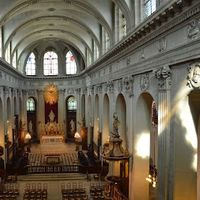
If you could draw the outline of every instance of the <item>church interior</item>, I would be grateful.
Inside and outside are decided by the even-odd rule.
[[[200,0],[0,0],[0,200],[163,200],[200,200]]]

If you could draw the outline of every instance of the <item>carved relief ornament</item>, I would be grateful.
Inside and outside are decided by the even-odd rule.
[[[189,35],[187,35],[189,39],[195,39],[199,37],[200,35],[200,20],[196,19],[193,20],[193,22],[192,20],[188,26],[188,30],[187,28],[188,33],[187,34]]]
[[[110,92],[114,92],[114,82],[112,81],[108,81],[107,83],[107,87],[109,91]]]
[[[140,77],[140,87],[142,91],[143,89],[143,91],[148,89],[149,87],[149,73],[145,73],[147,74],[142,74]]]
[[[198,89],[200,89],[200,63],[194,63],[196,64],[192,64],[188,69],[187,81],[187,85],[191,88]]]
[[[158,84],[160,89],[167,89],[170,84],[171,86],[171,70],[168,65],[166,65],[162,67],[155,71],[155,76],[158,80],[159,81]]]
[[[129,77],[124,77],[123,79],[123,83],[125,91],[126,92],[130,94],[131,96],[133,93],[133,83],[134,79],[133,81],[133,76],[127,76]]]

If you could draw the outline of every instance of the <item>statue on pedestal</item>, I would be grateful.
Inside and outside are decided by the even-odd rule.
[[[114,138],[119,138],[120,136],[118,130],[120,123],[120,122],[118,118],[117,113],[113,113],[113,133],[112,134]]]

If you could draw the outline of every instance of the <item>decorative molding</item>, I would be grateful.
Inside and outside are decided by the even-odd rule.
[[[200,89],[200,63],[196,63],[192,64],[192,65],[188,67],[187,84],[190,88],[199,89]]]
[[[134,81],[133,76],[126,76],[128,77],[124,77],[123,80],[123,84],[125,92],[129,94],[130,98],[133,94],[133,83]]]
[[[159,89],[168,89],[168,88],[171,84],[171,72],[172,74],[171,70],[167,64],[166,66],[164,66],[156,70],[155,70],[154,74],[155,72],[155,76],[158,80]]]
[[[9,93],[9,87],[4,86],[3,89],[5,95],[8,95]]]
[[[188,31],[187,36],[189,39],[196,39],[200,37],[200,21],[199,19],[195,19],[191,21],[188,26],[187,31]]]
[[[165,37],[164,37],[159,40],[158,41],[158,51],[160,52],[164,52],[167,48],[167,41]]]
[[[102,92],[102,84],[100,84],[96,86],[97,90],[97,92],[101,94]]]
[[[30,89],[32,90],[28,90],[28,95],[33,96],[35,96],[36,92],[36,90],[34,89]]]
[[[119,79],[117,82],[118,88],[118,92],[121,93],[123,88],[123,83],[122,79]]]
[[[129,57],[127,57],[126,60],[126,65],[129,66],[131,62],[131,58]]]
[[[27,0],[27,3],[30,5],[35,4],[39,2],[39,0]]]
[[[72,88],[68,88],[67,90],[67,94],[74,94],[74,89]]]
[[[108,81],[107,84],[107,88],[109,92],[113,93],[114,91],[114,81]]]
[[[75,90],[76,94],[80,95],[81,93],[81,88],[76,88]]]
[[[142,91],[144,91],[148,90],[150,81],[149,80],[149,73],[144,73],[146,74],[141,74],[140,79],[140,87]]]

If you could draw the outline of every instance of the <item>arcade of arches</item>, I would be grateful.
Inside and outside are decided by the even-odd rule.
[[[20,0],[12,1],[0,0],[0,7],[0,171],[1,179],[0,196],[6,187],[10,187],[9,177],[16,176],[19,192],[17,199],[30,199],[25,195],[25,190],[36,186],[29,183],[48,185],[48,199],[110,199],[118,199],[141,200],[195,200],[200,199],[200,60],[200,2],[196,0],[113,0],[74,0]],[[107,160],[103,153],[113,139],[122,139],[121,150],[129,155],[126,159],[122,158],[119,165],[114,165],[113,159]],[[119,177],[116,198],[111,187],[98,197],[93,196],[91,188],[94,181],[99,184],[106,185],[109,181],[105,178],[111,174]],[[75,180],[88,187],[85,196],[69,198],[63,191]],[[107,167],[107,171],[101,178],[104,163]],[[73,165],[74,169],[69,174],[69,167]],[[100,172],[94,171],[100,166]],[[46,178],[40,173],[47,173]],[[53,196],[60,191],[60,195]],[[86,168],[82,167],[87,162]],[[95,163],[98,167],[91,165]],[[53,171],[48,171],[52,167]]]

